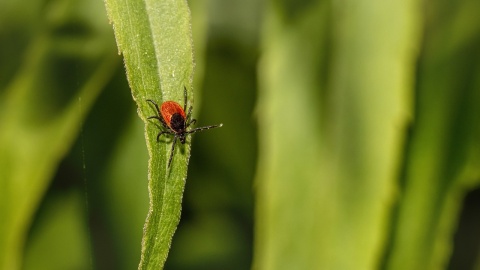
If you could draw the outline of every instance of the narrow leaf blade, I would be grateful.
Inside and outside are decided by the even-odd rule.
[[[175,230],[180,218],[181,205],[190,151],[190,138],[184,146],[177,144],[171,168],[167,167],[171,146],[171,140],[162,137],[158,143],[156,140],[160,124],[146,118],[158,114],[153,106],[145,101],[150,98],[160,105],[163,101],[172,100],[184,105],[183,92],[184,86],[188,91],[188,105],[191,105],[192,96],[193,58],[193,53],[190,26],[190,14],[186,1],[166,0],[134,0],[106,0],[106,6],[110,19],[113,23],[118,46],[124,57],[127,74],[133,97],[139,108],[139,115],[146,124],[146,132],[147,146],[150,157],[149,164],[149,183],[150,207],[144,230],[141,259],[139,269],[160,269],[164,265]]]

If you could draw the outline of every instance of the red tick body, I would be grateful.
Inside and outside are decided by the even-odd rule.
[[[178,129],[182,128],[183,127],[179,127],[179,123],[184,122],[185,122],[186,117],[184,109],[177,103],[173,101],[167,101],[163,103],[162,103],[160,111],[162,117],[165,122],[169,128],[175,131],[179,131]],[[184,126],[183,129],[185,128]]]
[[[162,134],[169,135],[173,135],[173,139],[171,152],[168,164],[168,167],[170,167],[174,152],[177,139],[183,144],[185,144],[187,135],[192,134],[196,132],[213,128],[221,127],[223,124],[201,127],[188,130],[186,129],[195,123],[196,123],[196,119],[191,119],[192,106],[190,106],[187,114],[185,113],[187,106],[187,91],[184,87],[184,105],[183,109],[176,101],[167,101],[161,104],[161,108],[152,100],[148,99],[147,101],[152,103],[155,107],[157,111],[157,115],[148,117],[148,119],[155,119],[159,120],[165,130],[160,131],[157,136],[157,142]]]
[[[183,109],[179,104],[173,101],[167,101],[163,103],[162,103],[160,112],[163,118],[169,127],[172,128],[171,124],[172,118],[176,114],[180,116],[182,119],[186,119],[185,111]]]

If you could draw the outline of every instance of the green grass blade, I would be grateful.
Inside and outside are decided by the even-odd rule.
[[[113,244],[118,254],[115,260],[115,264],[111,266],[117,269],[133,269],[138,266],[138,261],[141,251],[138,245],[141,241],[142,237],[142,229],[148,209],[147,181],[132,181],[132,179],[147,179],[147,172],[148,154],[145,145],[145,141],[143,129],[144,124],[134,112],[126,118],[126,127],[115,146],[112,157],[107,165],[105,173],[102,177],[103,186],[105,191],[104,195],[106,199],[105,204],[108,214],[109,227],[112,234]],[[125,209],[129,209],[128,215],[125,215]]]
[[[413,1],[367,1],[343,1],[332,3],[328,1],[270,1],[263,45],[263,56],[260,68],[259,122],[260,132],[260,156],[257,179],[256,248],[254,269],[376,269],[387,234],[385,229],[394,197],[394,186],[403,138],[403,131],[411,112],[409,94],[413,85],[413,70],[417,44],[416,7]]]
[[[16,71],[8,73],[14,74],[5,89],[1,91],[0,124],[0,269],[20,269],[23,249],[27,232],[38,205],[54,174],[58,164],[70,148],[80,129],[81,125],[91,106],[119,63],[113,49],[113,37],[108,34],[108,26],[104,24],[105,17],[96,16],[101,7],[94,1],[63,1],[50,3],[43,7],[42,17],[36,18],[17,16],[32,21],[30,41],[27,50]],[[18,25],[12,23],[9,27],[15,29]],[[64,31],[71,27],[78,31]]]
[[[448,263],[452,248],[452,243],[461,209],[462,200],[469,189],[478,185],[480,178],[479,156],[480,152],[480,108],[480,66],[478,62],[478,39],[480,31],[480,18],[475,15],[480,6],[480,2],[470,1],[457,1],[432,5],[425,27],[426,34],[421,55],[419,61],[416,117],[411,132],[407,150],[401,200],[398,207],[397,223],[392,234],[391,252],[387,261],[387,269],[444,269]]]
[[[45,207],[40,211],[41,221],[31,233],[25,251],[22,269],[26,270],[49,269],[93,269],[91,254],[89,231],[87,227],[85,207],[85,200],[84,195],[81,190],[58,193],[53,197],[49,197],[44,205]],[[54,258],[47,255],[56,254]]]
[[[162,268],[166,259],[172,238],[178,224],[190,150],[190,140],[183,146],[178,146],[170,169],[167,167],[171,144],[164,141],[157,142],[158,124],[151,120],[147,122],[147,117],[157,114],[152,106],[147,103],[145,99],[153,99],[159,104],[167,100],[174,100],[183,105],[183,88],[187,87],[189,95],[189,105],[192,101],[193,53],[190,26],[190,14],[186,1],[170,0],[106,0],[106,6],[110,19],[113,24],[119,50],[123,54],[128,78],[134,99],[139,107],[139,114],[146,124],[146,132],[147,146],[150,157],[149,164],[149,183],[150,207],[144,230],[141,259],[139,269],[158,269]]]

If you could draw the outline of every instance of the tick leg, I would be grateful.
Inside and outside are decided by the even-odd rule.
[[[191,119],[186,126],[186,127],[190,127],[188,126],[195,124],[197,120],[195,119]]]
[[[175,148],[175,145],[177,140],[177,136],[174,136],[174,138],[172,144],[171,152],[170,157],[168,163],[168,167],[170,167],[173,157]]]
[[[160,121],[160,123],[162,119],[158,116],[151,116],[146,119],[156,119]]]
[[[191,134],[196,132],[205,130],[215,128],[221,127],[224,125],[222,124],[217,124],[219,125],[214,125],[201,127],[190,130],[185,133]]]
[[[160,111],[159,107],[157,103],[150,99],[147,99],[147,101],[152,103],[155,107],[157,111],[157,115],[155,116],[151,116],[146,119],[155,119],[159,120],[162,124],[163,127],[168,130],[169,128],[161,116],[159,115]]]
[[[192,114],[193,106],[190,106],[189,110],[187,114],[186,121],[186,127],[188,127],[193,124],[196,123],[196,119],[191,119]]]
[[[193,106],[190,106],[186,117],[188,120],[190,118],[192,114]]]
[[[152,103],[155,107],[157,111],[157,115],[160,111],[158,104],[152,100],[148,99],[147,100],[147,101]]]
[[[146,119],[155,119],[159,120],[164,128],[168,130],[169,128],[163,119],[164,118],[162,118],[158,116],[151,116]]]
[[[184,111],[186,111],[187,103],[187,90],[185,86],[184,87]]]
[[[165,129],[169,130],[170,129],[163,118],[161,117],[159,117],[159,119]]]
[[[157,142],[159,142],[160,136],[164,134],[173,134],[171,132],[167,131],[162,131],[158,133],[157,138]]]

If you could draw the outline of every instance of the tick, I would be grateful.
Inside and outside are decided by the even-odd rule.
[[[154,100],[147,99],[147,101],[152,103],[155,106],[157,115],[148,117],[147,119],[156,119],[160,121],[164,129],[159,132],[157,136],[157,143],[159,140],[161,135],[173,135],[173,140],[168,165],[170,167],[173,157],[176,143],[178,139],[183,144],[185,144],[187,135],[195,133],[199,131],[220,127],[224,124],[213,125],[189,129],[188,128],[196,123],[196,119],[191,119],[191,115],[193,106],[190,106],[187,114],[185,113],[187,108],[187,91],[184,86],[184,105],[183,107],[175,101],[167,101],[162,103],[160,108]]]

